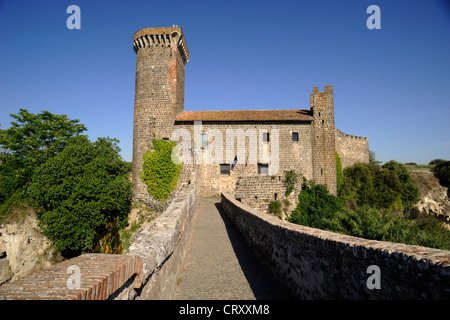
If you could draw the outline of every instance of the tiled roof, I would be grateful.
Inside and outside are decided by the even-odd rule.
[[[307,109],[287,109],[285,110],[242,110],[220,111],[186,111],[180,114],[176,119],[176,121],[313,121],[311,110]]]

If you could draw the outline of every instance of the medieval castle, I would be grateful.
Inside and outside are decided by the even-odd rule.
[[[132,177],[134,184],[133,199],[148,199],[147,187],[140,179],[144,153],[149,150],[153,139],[163,139],[184,142],[183,155],[188,161],[184,162],[180,182],[188,185],[191,173],[195,171],[199,180],[200,194],[206,196],[229,192],[242,202],[266,212],[269,201],[287,199],[286,203],[295,204],[300,187],[296,188],[289,196],[285,196],[284,173],[293,169],[297,174],[325,185],[331,193],[336,194],[336,151],[340,156],[343,168],[358,162],[369,162],[368,139],[343,133],[335,128],[333,94],[333,86],[326,86],[324,92],[320,92],[315,86],[310,96],[310,109],[285,110],[192,111],[184,111],[184,91],[185,65],[189,60],[189,52],[181,27],[144,28],[133,35],[133,48],[137,55],[136,66]]]

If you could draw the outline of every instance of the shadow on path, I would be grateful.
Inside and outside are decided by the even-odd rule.
[[[283,300],[294,299],[290,293],[275,277],[272,273],[258,258],[254,252],[240,233],[237,228],[225,212],[219,203],[214,203],[225,225],[226,230],[236,256],[244,274],[257,300]]]

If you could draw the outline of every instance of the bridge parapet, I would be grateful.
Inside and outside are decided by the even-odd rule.
[[[244,237],[261,259],[278,278],[282,282],[300,299],[446,299],[450,299],[450,251],[403,244],[364,239],[293,224],[258,211],[236,200],[229,194],[222,193],[221,206],[231,219]],[[375,272],[378,272],[379,288],[371,286]]]

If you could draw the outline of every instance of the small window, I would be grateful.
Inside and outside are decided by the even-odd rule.
[[[220,164],[220,174],[223,175],[230,175],[230,164]]]
[[[297,142],[298,140],[298,132],[293,132],[292,135],[292,141]]]
[[[258,174],[263,175],[268,175],[269,173],[268,166],[269,168],[268,164],[258,164]]]
[[[206,148],[208,144],[208,138],[206,134],[202,134],[201,137],[201,146],[202,148]]]
[[[269,134],[270,133],[264,132],[263,135],[263,142],[268,142],[270,141]]]

